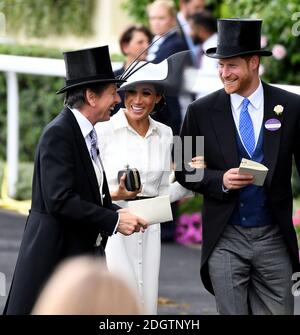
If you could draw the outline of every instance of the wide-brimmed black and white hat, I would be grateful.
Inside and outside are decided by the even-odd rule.
[[[108,45],[104,46],[67,52],[64,52],[64,58],[66,70],[66,85],[57,92],[57,94],[63,93],[73,88],[86,86],[99,83],[119,83],[124,81],[122,79],[116,78],[112,69]]]
[[[249,55],[254,54],[262,56],[271,56],[273,52],[261,49],[261,30],[262,20],[242,19],[236,18],[238,19],[218,19],[218,41],[216,47],[207,49],[205,53],[207,57],[222,59],[230,58],[245,55]]]
[[[146,83],[154,85],[157,92],[169,96],[177,95],[180,90],[183,83],[184,70],[188,67],[192,66],[191,59],[191,51],[183,51],[174,54],[161,62],[156,64],[150,62],[138,61],[132,64],[130,69],[124,72],[123,76],[120,76],[121,80],[127,80],[120,85],[119,91],[124,91],[129,90],[137,86],[137,85]]]

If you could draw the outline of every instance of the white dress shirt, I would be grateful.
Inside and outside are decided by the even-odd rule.
[[[263,120],[264,112],[264,95],[263,88],[261,80],[258,87],[248,98],[250,102],[248,106],[248,111],[250,115],[253,125],[254,129],[255,141],[255,147],[256,147],[261,129]],[[231,105],[232,112],[235,124],[242,143],[243,143],[239,130],[239,126],[240,114],[242,107],[242,102],[245,97],[241,96],[236,93],[230,95]]]
[[[171,152],[173,137],[171,128],[154,120],[149,117],[150,126],[145,137],[139,135],[128,123],[123,108],[107,122],[98,123],[95,127],[98,134],[100,153],[104,166],[110,190],[115,191],[118,187],[117,175],[119,170],[123,170],[127,164],[132,168],[137,168],[140,174],[142,187],[142,192],[138,195],[153,197],[160,195],[170,194],[173,201],[191,193],[176,182],[170,187],[169,181],[171,158]],[[124,278],[137,294],[147,313],[157,314],[158,282],[161,243],[160,230],[160,224],[153,224],[143,233],[135,233],[129,236],[124,236],[118,233],[108,239],[106,247],[106,258],[108,267],[111,271]],[[127,201],[118,201],[117,204],[123,207],[127,207]]]

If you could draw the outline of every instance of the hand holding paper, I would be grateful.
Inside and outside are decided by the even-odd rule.
[[[254,179],[254,180],[253,184],[257,186],[263,186],[266,176],[268,172],[268,168],[262,164],[259,163],[254,161],[243,158],[240,164],[239,170],[238,172],[239,174],[243,174],[247,173],[253,175]]]
[[[146,220],[150,224],[160,223],[169,221],[173,220],[173,218],[170,203],[169,195],[161,196],[153,198],[138,200],[128,202],[128,207],[130,212]]]

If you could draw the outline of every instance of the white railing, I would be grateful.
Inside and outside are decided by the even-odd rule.
[[[18,164],[19,132],[19,101],[18,82],[17,73],[24,73],[38,75],[65,77],[65,70],[64,61],[61,59],[55,59],[31,57],[4,55],[0,55],[0,71],[5,72],[6,74],[7,92],[7,150],[8,180],[8,192],[9,196],[14,196],[18,179]],[[202,77],[197,86],[201,88],[201,81],[208,91],[212,91],[221,87],[221,83],[217,77]],[[300,86],[282,85],[273,85],[295,93],[300,94]],[[113,69],[120,67],[121,63],[115,62],[113,65]],[[209,89],[208,85],[212,85]]]

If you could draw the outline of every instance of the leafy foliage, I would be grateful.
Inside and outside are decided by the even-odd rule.
[[[15,199],[18,200],[27,200],[31,199],[32,178],[33,176],[33,163],[29,162],[21,162],[20,164],[19,162],[18,173],[18,182],[16,186],[16,192]],[[0,199],[1,197],[1,189],[3,181],[4,171],[4,162],[0,160]]]
[[[203,198],[202,195],[198,194],[193,197],[183,201],[179,204],[177,211],[177,215],[179,216],[182,214],[187,213],[191,214],[200,212],[202,209]]]
[[[85,36],[92,32],[91,16],[94,11],[95,4],[95,0],[45,0],[41,1],[31,0],[22,1],[18,0],[0,0],[0,12],[4,13],[6,17],[7,27],[8,31],[22,31],[28,36],[40,37],[52,35],[62,35],[68,33],[75,35]]]
[[[152,3],[155,0],[125,0],[123,4],[123,7],[128,13],[135,21],[145,25],[148,26],[147,11],[146,9],[148,4]],[[220,0],[207,0],[206,2],[206,6],[208,9],[213,11],[216,16],[218,16],[220,12]],[[173,0],[175,4],[177,9],[179,8],[179,0]]]
[[[232,0],[223,0],[229,9],[228,16],[235,17],[256,18],[263,19],[263,33],[267,38],[268,42],[267,49],[271,50],[277,44],[281,44],[286,48],[287,54],[283,59],[278,60],[273,57],[265,57],[263,61],[265,71],[263,76],[265,80],[274,83],[293,84],[300,85],[300,55],[299,51],[300,39],[300,4],[299,0],[289,0],[288,2],[284,0],[268,0],[264,1],[256,0],[242,0],[238,1]]]

